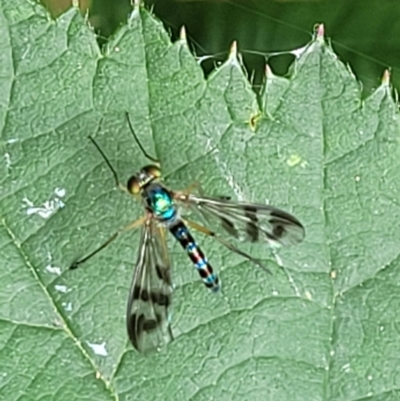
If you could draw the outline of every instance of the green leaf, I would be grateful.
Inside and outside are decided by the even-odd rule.
[[[102,52],[98,48],[95,37],[75,8],[53,22],[38,4],[27,0],[0,1],[0,27],[2,34],[0,73],[1,94],[0,111],[1,140],[0,187],[0,400],[252,400],[394,400],[399,398],[399,288],[400,188],[398,169],[398,112],[386,80],[364,103],[356,80],[319,36],[307,46],[295,62],[289,79],[268,73],[264,90],[258,99],[234,54],[207,79],[183,40],[172,44],[160,22],[142,8],[133,11],[126,26],[118,31]],[[242,246],[245,250],[265,259],[274,276],[269,276],[208,238],[196,237],[222,279],[222,293],[215,295],[206,291],[186,256],[171,240],[176,288],[173,305],[172,325],[176,340],[160,352],[141,356],[128,344],[125,326],[125,309],[138,243],[138,232],[127,233],[77,271],[67,270],[70,263],[97,247],[119,228],[143,214],[138,202],[116,189],[112,174],[86,136],[93,134],[124,182],[146,162],[133,140],[123,113],[129,111],[134,128],[146,150],[160,159],[166,184],[179,189],[199,180],[207,194],[232,196],[275,205],[293,213],[305,224],[307,235],[304,244],[272,253],[262,246]]]

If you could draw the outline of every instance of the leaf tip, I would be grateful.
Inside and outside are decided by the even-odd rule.
[[[389,69],[386,69],[382,75],[381,84],[385,86],[389,86],[390,82],[390,78],[391,74]]]
[[[265,75],[266,77],[270,77],[274,75],[269,64],[266,64],[265,67]]]
[[[181,26],[179,37],[181,41],[186,43],[187,41],[186,29],[184,25],[182,25],[182,28]]]
[[[236,60],[237,58],[237,41],[233,41],[230,48],[229,55],[229,60]]]
[[[129,16],[128,21],[129,22],[133,21],[135,18],[139,17],[140,13],[141,0],[131,0],[132,11]]]
[[[324,24],[317,24],[314,29],[315,35],[315,39],[320,42],[322,42],[324,41],[325,31]]]

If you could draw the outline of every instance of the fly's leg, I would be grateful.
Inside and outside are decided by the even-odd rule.
[[[187,187],[180,191],[177,191],[177,195],[178,194],[186,196],[190,195],[193,191],[197,191],[201,196],[204,196],[204,191],[201,185],[198,181],[194,181]]]
[[[139,227],[148,219],[147,214],[137,220],[128,224],[117,231],[101,245],[93,251],[83,258],[74,262],[70,267],[70,269],[75,269],[98,253],[105,248],[117,238],[121,233],[128,231],[133,230]]]

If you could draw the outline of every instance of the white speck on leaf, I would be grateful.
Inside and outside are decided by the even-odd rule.
[[[283,262],[281,258],[277,252],[273,252],[273,255],[275,259],[277,264],[278,264],[278,266],[282,267],[284,266]]]
[[[35,214],[39,215],[42,219],[47,219],[55,213],[56,211],[65,207],[65,204],[59,197],[65,196],[65,189],[56,188],[54,192],[56,196],[52,199],[45,201],[42,206],[35,206],[34,203],[27,198],[23,198],[23,202],[26,204],[27,208],[26,212],[28,216]]]
[[[62,293],[67,293],[68,291],[68,290],[67,286],[63,285],[60,285],[56,284],[55,286],[55,290],[56,290]]]
[[[46,271],[52,274],[61,275],[61,269],[60,267],[56,267],[51,265],[47,265],[45,269],[46,269]]]
[[[9,153],[5,153],[4,156],[6,167],[9,169],[11,166],[11,157]]]
[[[65,311],[70,312],[72,311],[72,303],[70,302],[63,302],[62,305],[63,306]]]
[[[350,372],[351,370],[349,362],[348,364],[343,365],[342,370],[342,371],[346,372]]]
[[[296,154],[292,154],[287,160],[287,164],[291,167],[293,167],[299,164],[302,160],[300,156]]]
[[[54,191],[55,195],[59,197],[64,197],[66,194],[66,190],[63,188],[56,188]]]
[[[95,354],[101,356],[107,356],[108,354],[107,350],[106,349],[106,343],[104,342],[100,344],[93,343],[87,342],[88,346],[92,349]]]

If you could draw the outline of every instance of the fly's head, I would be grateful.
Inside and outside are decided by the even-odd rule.
[[[133,195],[143,194],[143,190],[151,183],[156,180],[160,178],[161,174],[160,168],[155,165],[148,165],[144,167],[138,172],[134,175],[128,180],[127,187],[128,191]]]
[[[127,189],[133,196],[141,195],[147,210],[157,219],[161,222],[166,222],[173,221],[177,214],[177,209],[173,199],[172,193],[160,183],[158,181],[161,176],[161,172],[159,167],[155,165],[148,165],[143,168],[128,180]]]

